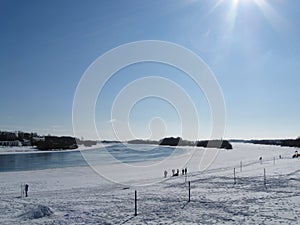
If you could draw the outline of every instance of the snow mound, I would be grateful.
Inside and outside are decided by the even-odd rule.
[[[50,207],[42,205],[38,205],[38,207],[36,208],[34,208],[25,213],[20,215],[22,217],[29,219],[36,219],[41,218],[43,217],[52,215],[53,213],[52,209]]]

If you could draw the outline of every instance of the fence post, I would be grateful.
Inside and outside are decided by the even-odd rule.
[[[137,190],[135,190],[135,214],[133,215],[137,216]]]
[[[242,172],[242,161],[240,161],[240,172]]]
[[[190,202],[190,181],[188,182],[189,190],[189,194],[188,192],[189,196],[188,202]]]
[[[264,167],[264,184],[266,187],[266,169]]]
[[[21,198],[24,198],[25,194],[25,183],[21,183]]]
[[[236,174],[235,167],[233,173],[234,171],[234,184],[236,184]]]

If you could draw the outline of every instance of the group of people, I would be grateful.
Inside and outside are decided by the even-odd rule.
[[[262,163],[263,158],[261,155],[259,158],[260,163],[261,161]],[[279,159],[282,159],[282,157],[283,156],[279,155]],[[296,150],[296,152],[297,152],[297,151]]]
[[[175,172],[175,169],[172,169],[172,176],[179,176],[180,175],[180,171],[178,168]],[[183,168],[181,171],[182,176],[183,175],[187,175],[187,168]],[[165,170],[164,173],[164,177],[166,178],[168,174],[167,170]]]

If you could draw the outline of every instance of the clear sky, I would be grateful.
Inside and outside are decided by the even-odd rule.
[[[1,81],[0,96],[0,130],[12,130],[35,131],[42,134],[73,135],[72,124],[72,105],[76,88],[84,72],[93,61],[109,50],[125,43],[143,40],[160,40],[174,42],[191,50],[204,60],[214,73],[223,91],[227,112],[225,138],[295,138],[300,136],[300,106],[299,102],[300,92],[300,1],[294,0],[208,0],[162,1],[105,1],[81,0],[28,1],[0,0],[0,77]],[[102,137],[106,139],[115,139],[109,124],[113,122],[122,122],[109,117],[113,101],[122,88],[131,81],[146,76],[160,76],[172,80],[187,91],[200,113],[201,137],[207,138],[211,129],[211,119],[209,106],[202,92],[198,90],[190,79],[181,72],[169,66],[146,63],[125,68],[114,75],[109,81],[100,95],[97,103],[95,120]],[[131,128],[137,138],[157,138],[170,135],[180,136],[180,117],[172,105],[158,98],[146,98],[133,108],[130,115]],[[192,138],[193,134],[185,134],[184,138]],[[87,131],[83,138],[92,138]],[[123,139],[132,137],[124,135]]]

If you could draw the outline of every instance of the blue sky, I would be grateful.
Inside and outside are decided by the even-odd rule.
[[[299,101],[300,91],[299,87],[300,81],[300,2],[292,0],[224,0],[150,1],[26,1],[0,0],[0,76],[1,80],[0,97],[1,108],[0,113],[0,130],[13,130],[36,131],[41,134],[72,135],[72,104],[77,85],[88,66],[97,58],[111,49],[128,42],[144,40],[160,40],[174,42],[191,50],[204,60],[214,73],[223,91],[227,112],[225,138],[294,138],[300,136],[300,106]],[[212,125],[209,106],[204,95],[185,74],[169,66],[146,63],[125,68],[114,75],[108,82],[100,95],[97,104],[95,122],[104,139],[115,139],[110,127],[112,101],[126,84],[144,76],[161,76],[178,83],[190,95],[200,114],[201,138],[209,138]],[[180,119],[177,112],[168,102],[155,98],[148,98],[136,105],[129,118],[132,130],[138,138],[158,138],[165,135],[180,135]],[[151,128],[160,134],[151,136]],[[183,137],[189,139],[194,135],[186,133]],[[83,138],[92,138],[87,131]]]

